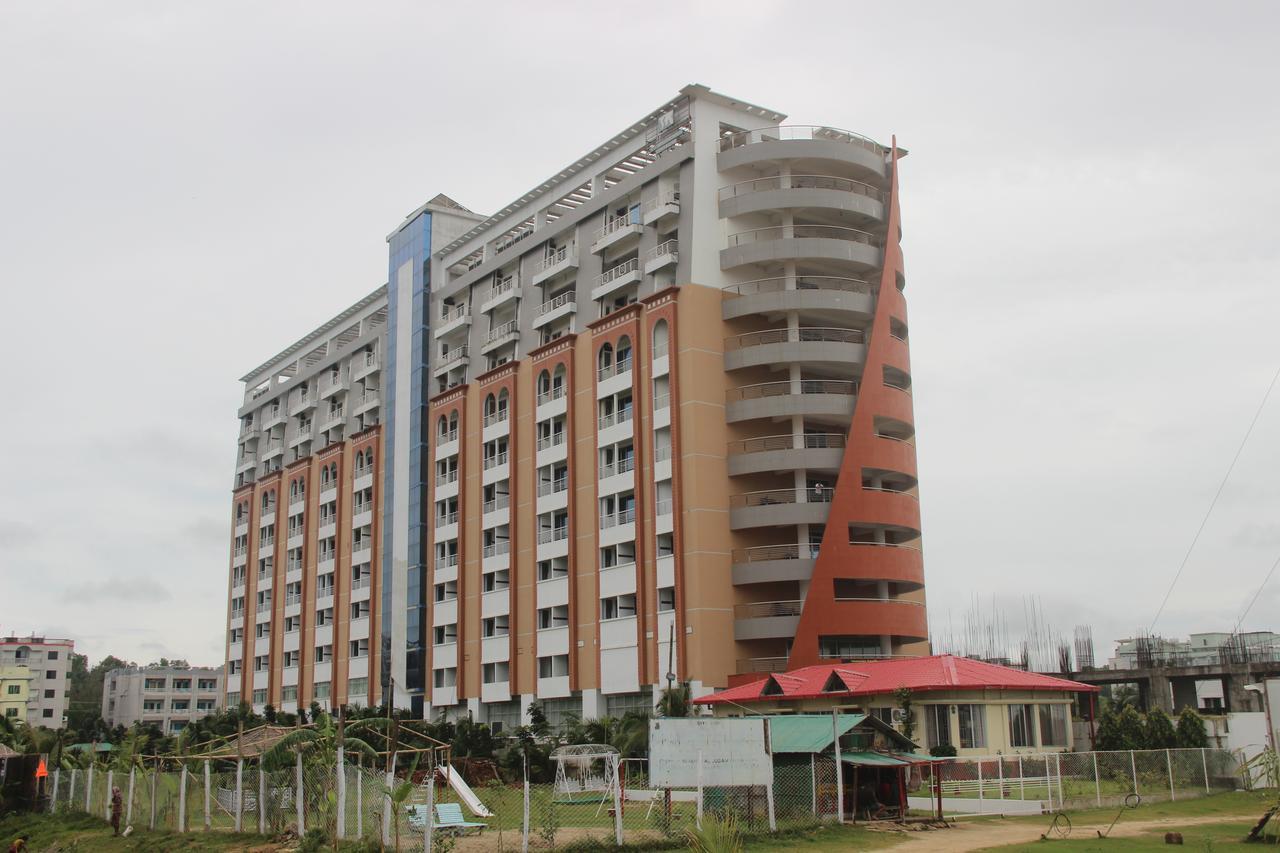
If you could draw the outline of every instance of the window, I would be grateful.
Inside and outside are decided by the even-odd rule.
[[[291,633],[300,630],[300,616],[286,616],[284,629],[285,633]]]
[[[156,699],[154,700],[145,700],[143,704],[143,710],[149,712],[156,712],[163,711],[164,705],[163,700]]]
[[[255,689],[252,694],[252,699],[254,704],[265,704],[267,700],[267,689]]]
[[[8,685],[7,690],[7,695],[19,695],[21,692],[21,685],[15,685]]]
[[[284,654],[283,666],[286,668],[290,668],[297,667],[299,660],[299,651],[295,650],[290,651],[285,651]]]
[[[198,690],[205,691],[217,690],[217,683],[216,679],[198,679],[197,684]]]
[[[171,710],[176,711],[185,711],[189,710],[190,706],[189,700],[184,699],[178,700],[176,699],[171,701]]]
[[[233,660],[229,662],[229,674],[233,675],[240,674],[242,667],[242,662],[238,660]]]
[[[632,594],[627,594],[601,600],[601,620],[618,619],[636,616],[636,596]]]
[[[315,663],[322,663],[331,662],[332,658],[332,644],[316,646],[314,659]]]
[[[370,612],[370,603],[367,599],[363,601],[355,602],[351,603],[351,619],[369,618]]]
[[[286,686],[282,687],[282,702],[297,702],[297,685],[292,686]]]
[[[949,710],[950,706],[945,704],[939,705],[925,705],[928,745],[933,746],[951,746],[951,738]]]
[[[174,678],[172,685],[172,690],[191,690],[191,680],[188,678]]]
[[[457,638],[457,627],[456,623],[449,623],[451,624],[434,626],[433,631],[433,645],[439,645],[456,642]]]
[[[5,713],[6,717],[17,717],[18,713],[18,709],[14,707],[10,707],[5,709]]]
[[[45,679],[56,679],[57,675],[56,671],[52,670],[45,670]]]
[[[555,655],[538,658],[538,678],[566,677],[569,673],[569,662],[568,655]]]
[[[675,609],[675,587],[662,587],[658,589],[658,612],[671,611]]]
[[[455,686],[456,682],[456,668],[451,667],[433,670],[433,686],[439,689],[443,689]]]
[[[497,662],[493,663],[484,664],[482,668],[482,679],[483,683],[490,684],[509,681],[509,662]]]
[[[958,710],[961,748],[983,748],[987,747],[985,728],[985,705],[964,704],[958,706]]]
[[[316,627],[329,625],[333,623],[333,607],[320,608],[316,612]]]
[[[42,710],[42,718],[52,718],[53,714],[52,709],[46,709],[48,708]]]
[[[196,707],[197,711],[208,712],[212,712],[216,710],[216,701],[212,699],[198,699]]]
[[[368,648],[369,642],[367,638],[350,641],[350,657],[355,658],[362,658],[368,656]]]
[[[1068,734],[1066,705],[1060,704],[1043,704],[1038,706],[1039,714],[1040,742],[1042,746],[1067,746]]]
[[[368,680],[366,676],[359,678],[351,678],[348,682],[348,692],[349,696],[363,696],[367,694],[368,690]]]
[[[1010,733],[1011,747],[1035,747],[1033,713],[1033,706],[1028,704],[1008,705],[1010,722]]]
[[[269,655],[260,655],[254,657],[254,672],[265,672],[269,667]]]
[[[55,698],[55,690],[50,689],[46,689],[44,692],[44,699],[51,699]]]
[[[59,655],[58,651],[51,650],[47,652],[47,659],[51,661],[58,659]]]
[[[227,707],[233,709],[238,707],[240,703],[240,692],[227,692]]]
[[[316,700],[328,699],[330,695],[330,683],[326,681],[327,682],[315,682],[313,690],[313,695]]]

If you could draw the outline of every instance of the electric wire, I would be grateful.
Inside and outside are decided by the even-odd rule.
[[[1240,456],[1251,435],[1270,396],[1280,376],[1280,368],[1277,368],[1247,429],[1207,509],[1168,589],[1165,594],[1149,628],[1149,633],[1154,634],[1155,626],[1163,612],[1174,589],[1183,573],[1191,555],[1229,479]]]

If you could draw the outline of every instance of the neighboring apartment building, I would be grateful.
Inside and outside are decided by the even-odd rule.
[[[397,707],[515,725],[536,696],[554,722],[570,711],[589,717],[648,708],[669,679],[692,682],[696,694],[791,666],[928,653],[897,171],[903,150],[836,128],[785,126],[781,114],[692,86],[486,219],[439,195],[390,234],[388,286],[247,377],[233,547],[228,698],[290,709],[311,699],[376,704],[389,685]],[[345,364],[356,351],[374,360],[382,423],[345,424],[337,437],[298,433],[294,423],[309,418],[314,378],[331,369],[354,382]],[[361,491],[375,511],[355,526],[373,538],[369,562],[347,571],[348,515],[317,531],[314,514],[333,504],[334,488],[315,481],[336,456],[339,506]],[[298,568],[283,572],[274,498],[305,479],[297,499]],[[374,565],[368,627],[345,624],[360,579]],[[350,459],[367,445],[379,465],[352,485]],[[343,348],[333,343],[354,312],[362,318]],[[316,566],[316,551],[337,555]]]
[[[176,664],[168,666],[129,667],[114,669],[105,674],[101,713],[103,720],[111,727],[121,726],[129,727],[136,723],[154,725],[166,734],[176,734],[193,721],[201,719],[220,710],[223,693],[223,667],[192,667]]]
[[[676,98],[576,160],[432,256],[429,317],[431,399],[424,420],[433,475],[426,484],[429,620],[425,624],[430,676],[408,686],[424,695],[423,710],[515,724],[535,696],[556,716],[571,710],[588,717],[650,707],[669,676],[693,682],[696,694],[765,672],[835,660],[919,655],[928,652],[897,174],[902,150],[835,128],[779,126],[784,115],[690,85]]]
[[[30,696],[30,686],[33,676],[29,666],[0,665],[0,716],[12,721],[17,720],[24,722],[27,720],[27,709]]]
[[[29,636],[7,636],[0,639],[0,671],[10,673],[4,687],[5,694],[18,681],[23,680],[22,669],[28,670],[25,710],[22,714],[9,714],[8,707],[3,713],[9,716],[19,716],[31,725],[57,729],[65,725],[69,687],[70,656],[74,653],[74,640]]]

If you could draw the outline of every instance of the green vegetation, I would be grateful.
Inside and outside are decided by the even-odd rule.
[[[1209,744],[1203,718],[1193,709],[1185,707],[1179,715],[1176,726],[1161,709],[1153,709],[1143,716],[1133,705],[1109,703],[1098,718],[1097,737],[1097,749],[1103,751],[1141,750],[1205,747]]]

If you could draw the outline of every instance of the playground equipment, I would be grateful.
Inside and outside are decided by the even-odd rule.
[[[446,763],[437,767],[437,771],[474,814],[480,817],[493,817],[492,813],[482,802],[456,769]]]
[[[596,744],[578,744],[559,747],[553,751],[551,757],[556,763],[556,776],[553,796],[556,803],[594,803],[601,805],[612,801],[616,790],[620,794],[619,751],[612,746]]]

